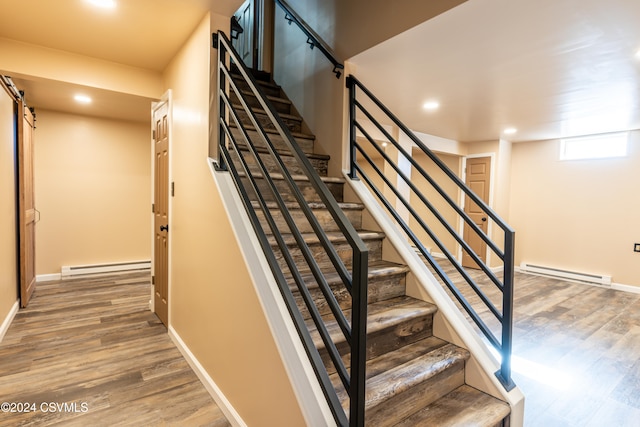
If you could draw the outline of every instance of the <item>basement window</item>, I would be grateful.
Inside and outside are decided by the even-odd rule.
[[[571,160],[598,159],[619,157],[623,157],[627,155],[628,139],[628,132],[620,132],[618,133],[613,133],[574,138],[562,139],[560,145],[560,160]]]

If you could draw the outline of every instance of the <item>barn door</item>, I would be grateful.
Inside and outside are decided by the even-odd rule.
[[[20,106],[21,117],[18,118],[18,164],[19,198],[20,272],[20,299],[22,308],[27,306],[36,286],[35,257],[35,233],[36,215],[34,191],[34,159],[33,155],[34,113],[21,101]]]

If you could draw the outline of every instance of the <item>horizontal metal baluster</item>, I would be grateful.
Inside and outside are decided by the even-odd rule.
[[[454,238],[471,257],[498,288],[502,291],[503,287],[502,283],[488,267],[471,248],[438,212],[433,206],[424,196],[411,180],[389,157],[379,146],[370,135],[357,121],[356,125],[370,143],[411,189],[415,194],[427,207],[445,228],[450,235]],[[450,259],[458,271],[462,274],[462,268],[456,260]],[[360,147],[360,151],[366,156],[366,154]]]
[[[478,227],[464,210],[459,207],[457,203],[450,198],[450,197],[419,164],[387,131],[382,125],[378,123],[368,110],[356,101],[356,104],[359,108],[374,124],[385,136],[394,147],[400,151],[405,158],[410,162],[440,195],[464,220],[487,244],[502,260],[504,255],[502,251],[486,234],[483,230]]]
[[[505,231],[513,229],[500,218],[500,216],[472,191],[466,185],[458,176],[454,173],[418,138],[376,97],[354,76],[350,76],[361,90],[397,125],[425,154],[429,156],[432,161],[461,189],[492,219]]]
[[[367,161],[384,182],[392,191],[423,229],[435,243],[453,265],[454,265],[465,280],[499,321],[502,321],[502,315],[475,282],[468,274],[465,269],[460,267],[457,261],[445,246],[424,222],[415,210],[399,191],[380,170],[371,159],[364,151],[360,145],[356,143],[356,147],[360,153]]]
[[[423,255],[427,259],[438,275],[445,283],[463,307],[478,326],[487,338],[497,349],[501,348],[499,342],[490,329],[478,315],[467,300],[460,292],[455,285],[423,245],[417,236],[412,231],[403,219],[398,214],[390,203],[373,183],[366,173],[356,163],[356,168],[360,175],[375,193],[378,198],[393,217],[399,224],[403,230],[420,250]]]

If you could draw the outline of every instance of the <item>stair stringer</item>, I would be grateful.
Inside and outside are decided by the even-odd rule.
[[[415,252],[398,226],[394,224],[377,200],[362,181],[355,181],[350,179],[347,171],[342,171],[349,188],[353,190],[358,201],[366,206],[364,212],[368,213],[379,228],[386,236],[386,240],[392,247],[394,254],[385,254],[383,248],[383,259],[400,257],[392,261],[405,263],[411,270],[407,277],[407,295],[419,299],[435,304],[439,308],[434,318],[434,336],[464,348],[470,352],[471,356],[465,367],[465,383],[509,404],[511,411],[509,424],[513,427],[522,427],[524,422],[524,396],[518,386],[507,392],[494,374],[500,368],[500,364],[447,294],[438,281]],[[349,193],[345,190],[345,201]],[[369,224],[368,229],[374,229]]]
[[[213,159],[207,160],[237,241],[243,255],[256,292],[287,373],[302,413],[308,426],[335,426],[336,424],[327,402],[287,308],[252,225],[237,190],[229,173],[216,171],[213,164]]]

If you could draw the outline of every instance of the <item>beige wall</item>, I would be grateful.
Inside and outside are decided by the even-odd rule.
[[[170,240],[171,262],[170,307],[170,323],[248,425],[301,426],[304,421],[247,270],[206,161],[208,153],[209,67],[209,54],[218,54],[210,48],[210,22],[217,28],[225,28],[229,18],[213,15],[211,21],[207,15],[164,72],[165,88],[173,91],[173,121],[171,151],[172,179],[175,183],[175,197],[171,198]]]
[[[343,121],[342,106],[344,91],[344,77],[337,79],[331,71],[333,66],[317,49],[310,50],[304,35],[295,25],[288,25],[282,10],[277,6],[275,23],[274,78],[283,88],[301,114],[311,130],[317,136],[316,151],[333,156],[329,166],[329,174],[336,175],[340,173],[343,164],[342,143],[342,125]],[[393,2],[378,0],[332,1],[320,0],[290,0],[289,4],[324,40],[335,52],[339,60],[345,61],[356,54],[460,4],[466,0],[444,0],[428,1],[414,0],[404,1],[401,7]]]
[[[430,19],[466,1],[467,0],[404,0],[400,6],[394,2],[382,0],[353,0],[349,1],[329,0],[288,0],[291,6],[333,49],[341,59],[345,60],[377,44]],[[300,35],[299,39],[303,45],[305,41],[304,35]]]
[[[12,98],[8,95],[3,86],[0,85],[0,200],[3,200],[0,204],[0,324],[4,321],[18,298],[17,285],[16,223],[15,162],[14,105]]]
[[[640,224],[638,220],[640,209],[640,181],[636,177],[640,161],[640,131],[633,131],[631,135],[629,154],[626,158],[572,161],[559,161],[559,140],[513,144],[511,207],[510,221],[516,230],[516,264],[524,262],[581,272],[611,275],[615,283],[640,286],[640,253],[633,253],[633,244],[640,241]]]
[[[416,185],[429,202],[435,207],[454,230],[459,231],[459,217],[451,207],[423,177],[417,172],[416,168],[412,166],[412,183]],[[416,195],[412,191],[411,198],[411,204],[425,222],[440,239],[453,256],[457,256],[458,245],[455,240]],[[459,204],[460,197],[458,187],[423,153],[417,149],[413,149],[413,157],[418,163],[442,188],[445,192],[455,203]],[[427,248],[431,247],[433,252],[443,253],[413,217],[410,224],[420,239]],[[461,157],[454,155],[438,153],[438,157],[456,174],[460,176],[460,169]]]
[[[36,206],[42,217],[36,228],[36,270],[38,275],[59,273],[62,266],[142,260],[150,259],[150,165],[150,123],[124,122],[43,110],[38,110],[35,137],[35,178]]]

